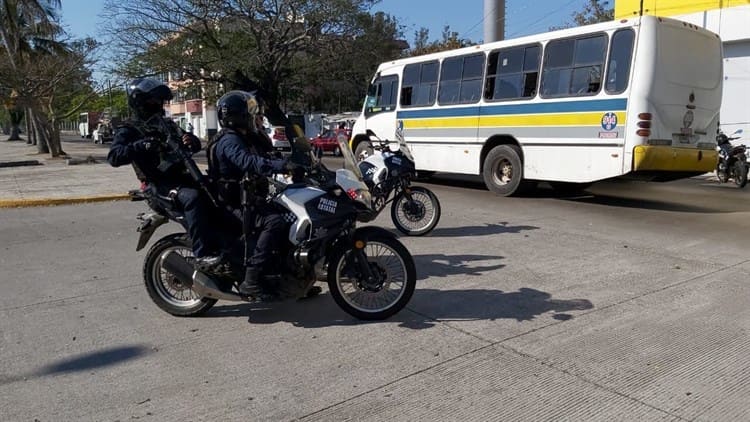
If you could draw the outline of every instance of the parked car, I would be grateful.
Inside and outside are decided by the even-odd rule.
[[[266,127],[266,132],[271,139],[274,150],[281,151],[291,151],[290,144],[286,136],[284,126],[275,126],[273,127]]]
[[[345,136],[346,140],[350,139],[351,134],[351,130],[347,129],[336,129],[332,130],[326,130],[316,137],[311,140],[310,142],[314,150],[319,151],[322,153],[329,152],[336,156],[340,156],[341,152],[337,140],[339,136]]]

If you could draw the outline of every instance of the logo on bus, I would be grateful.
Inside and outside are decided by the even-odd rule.
[[[611,131],[615,129],[617,125],[617,117],[615,113],[609,112],[604,114],[602,118],[601,123],[602,128],[606,131]]]

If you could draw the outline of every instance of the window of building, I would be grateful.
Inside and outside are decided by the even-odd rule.
[[[392,111],[396,108],[398,92],[398,77],[394,74],[377,78],[375,82],[370,85],[366,99],[365,114],[369,115],[382,112]]]
[[[615,32],[612,38],[608,64],[605,91],[610,94],[617,94],[621,93],[627,89],[629,82],[629,78],[635,34],[632,29],[626,29]]]
[[[464,56],[448,58],[443,61],[439,84],[438,101],[440,105],[461,104],[469,104],[478,102],[481,96],[484,64],[485,60],[484,54],[480,53]]]
[[[486,100],[504,100],[532,98],[536,95],[541,52],[541,47],[537,45],[510,48],[491,52],[489,56],[487,68],[487,77],[484,96]]]
[[[430,106],[434,104],[436,98],[439,69],[439,64],[436,60],[431,62],[406,65],[403,72],[403,82],[401,90],[401,105],[405,107],[426,106]]]
[[[602,83],[602,73],[607,47],[607,38],[605,34],[592,35],[570,39],[550,41],[546,47],[541,86],[542,97],[585,96],[595,95],[600,91]]]

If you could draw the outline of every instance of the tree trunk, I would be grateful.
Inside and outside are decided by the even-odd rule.
[[[33,125],[31,124],[31,120],[28,109],[25,109],[24,114],[25,112],[26,119],[25,117],[25,122],[27,137],[27,144],[30,145],[36,145],[36,138],[33,129]]]
[[[6,140],[10,141],[23,140],[20,136],[20,132],[19,127],[18,125],[11,125],[11,128],[9,138]]]
[[[30,109],[29,113],[31,120],[36,141],[37,149],[39,154],[46,154],[51,152],[48,143],[48,139],[46,135],[44,125],[40,118],[40,113],[36,110]],[[54,153],[52,156],[55,157]]]
[[[23,140],[20,136],[20,125],[23,119],[23,113],[19,110],[15,108],[12,108],[8,110],[10,118],[11,128],[10,135],[7,141]]]

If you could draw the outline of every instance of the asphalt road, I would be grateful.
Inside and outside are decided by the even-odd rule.
[[[443,216],[437,229],[427,238],[401,238],[417,260],[419,283],[409,307],[388,321],[363,324],[339,310],[327,293],[309,300],[269,306],[221,303],[205,318],[174,318],[152,305],[140,281],[143,252],[136,253],[135,216],[145,205],[125,202],[60,207],[0,210],[0,332],[0,416],[8,421],[93,420],[321,420],[325,421],[542,420],[679,420],[750,420],[750,321],[747,238],[750,213],[749,191],[698,178],[666,184],[600,183],[582,196],[564,197],[543,189],[525,198],[499,198],[482,189],[475,179],[438,177],[423,185],[433,188],[442,202]],[[387,211],[376,222],[393,230]]]

